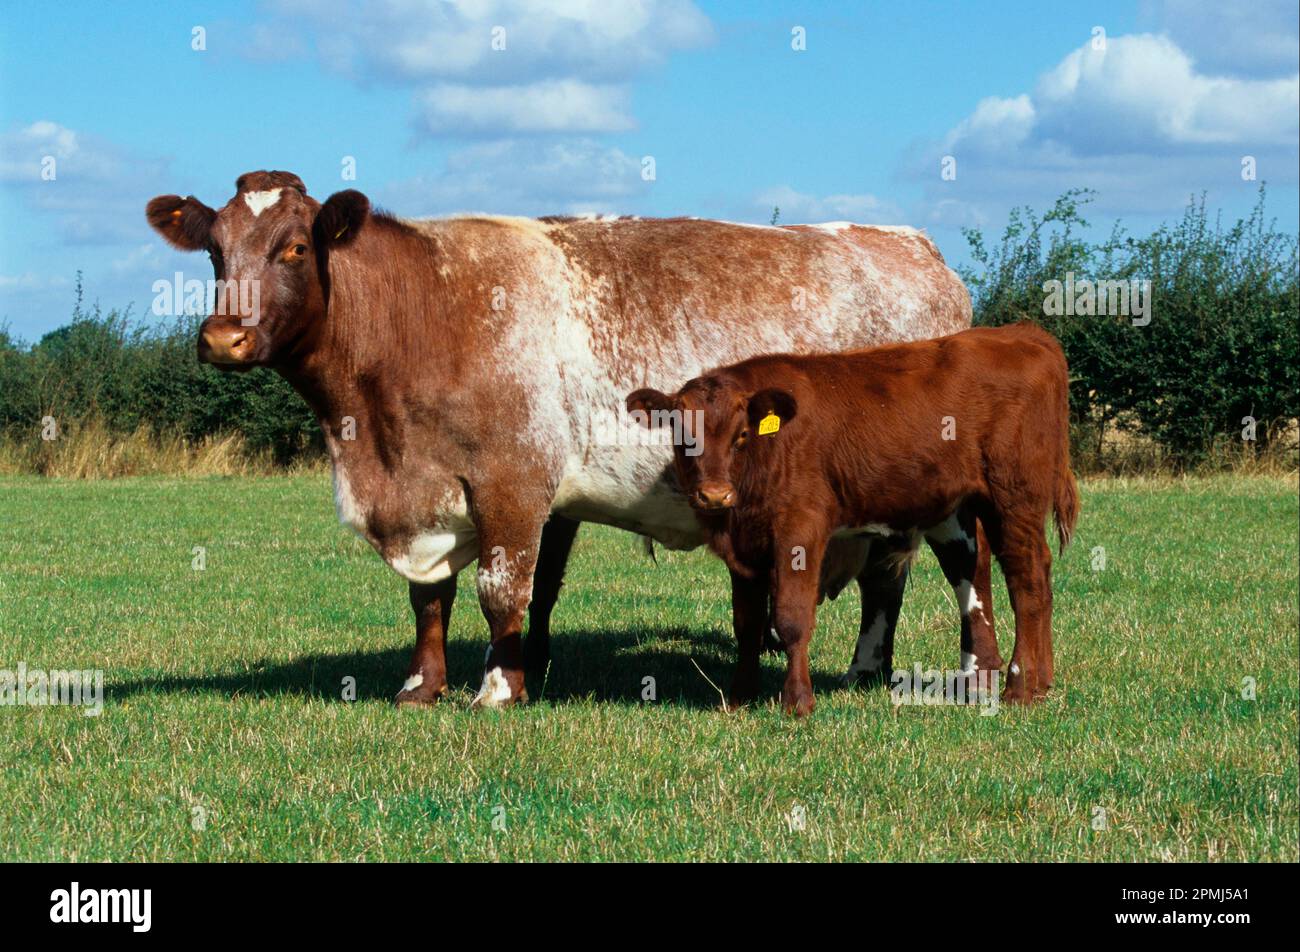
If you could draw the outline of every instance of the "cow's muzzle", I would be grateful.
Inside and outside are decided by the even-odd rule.
[[[209,320],[204,322],[200,329],[198,348],[198,359],[203,362],[219,365],[235,366],[248,364],[254,357],[256,351],[257,337],[255,328],[238,325],[223,324],[215,325]]]

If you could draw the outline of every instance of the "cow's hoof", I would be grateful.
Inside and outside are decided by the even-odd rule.
[[[523,674],[517,671],[508,676],[499,666],[488,671],[485,675],[481,688],[471,703],[471,709],[498,709],[508,707],[516,703],[526,703],[528,699],[527,691],[523,684]]]
[[[815,701],[811,690],[805,690],[789,691],[783,690],[781,698],[782,709],[786,714],[798,717],[802,717],[811,714],[815,706]]]
[[[447,695],[448,691],[445,683],[440,685],[425,681],[422,676],[417,674],[409,677],[403,687],[394,698],[394,705],[399,708],[418,708],[431,707]]]
[[[849,671],[839,677],[839,687],[846,689],[869,689],[878,687],[887,683],[889,679],[884,668],[868,671]]]

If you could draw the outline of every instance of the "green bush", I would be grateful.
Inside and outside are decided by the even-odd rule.
[[[145,425],[157,433],[178,434],[190,440],[237,431],[251,450],[271,452],[279,463],[287,463],[305,452],[320,452],[319,427],[306,405],[280,376],[266,369],[230,375],[198,363],[195,354],[197,318],[181,318],[170,325],[150,327],[132,317],[130,312],[82,312],[78,282],[78,302],[70,323],[49,333],[33,346],[23,347],[0,328],[0,428],[17,437],[38,435],[43,417],[52,415],[63,430],[83,420],[101,420],[111,431],[125,436]]]
[[[1300,414],[1300,290],[1298,283],[1296,236],[1280,233],[1264,213],[1265,193],[1263,186],[1251,214],[1228,228],[1208,216],[1203,199],[1189,203],[1180,222],[1162,226],[1146,238],[1133,238],[1117,223],[1106,240],[1091,244],[1078,236],[1088,225],[1080,210],[1092,197],[1088,191],[1069,191],[1041,218],[1028,209],[1014,210],[998,246],[989,250],[979,230],[965,230],[976,267],[960,269],[973,295],[975,324],[996,325],[1026,318],[1042,324],[1060,339],[1071,365],[1071,393],[1076,439],[1099,441],[1109,429],[1131,430],[1152,439],[1177,466],[1203,463],[1223,441],[1240,440],[1245,416],[1255,418],[1257,443],[1263,449]],[[1064,280],[1070,271],[1078,279],[1150,281],[1150,323],[1138,327],[1130,317],[1045,314],[1046,282]]]

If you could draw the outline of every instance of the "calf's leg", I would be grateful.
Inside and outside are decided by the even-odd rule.
[[[769,588],[766,578],[746,578],[731,571],[733,622],[739,650],[738,664],[728,692],[727,708],[736,708],[753,701],[758,694],[761,656],[765,637],[769,630]]]
[[[398,707],[413,707],[431,705],[447,693],[445,654],[445,641],[456,590],[456,575],[442,581],[430,584],[409,582],[409,598],[415,617],[417,634],[415,647],[408,670],[407,679],[394,700]]]
[[[1003,697],[1005,703],[1030,703],[1045,697],[1052,677],[1051,640],[1051,619],[1052,597],[1050,578],[1051,553],[1043,534],[1044,515],[1038,516],[1036,526],[1032,519],[1004,525],[1002,544],[995,550],[1005,576],[1016,624],[1016,638]]]
[[[550,657],[550,618],[561,588],[568,558],[580,523],[562,516],[552,514],[542,529],[536,570],[534,574],[532,598],[529,607],[528,631],[524,643],[524,660],[526,673],[539,678],[546,673]]]
[[[800,716],[811,714],[815,705],[809,669],[808,650],[815,621],[816,607],[819,593],[821,561],[825,551],[825,535],[817,530],[797,533],[778,533],[774,553],[773,574],[775,578],[773,625],[786,650],[788,661],[786,678],[780,695],[784,712]]]

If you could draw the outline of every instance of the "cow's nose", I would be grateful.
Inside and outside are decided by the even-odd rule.
[[[255,339],[251,328],[224,326],[204,327],[201,333],[202,345],[199,349],[200,359],[216,364],[236,364],[245,362],[251,354]]]
[[[735,500],[735,492],[729,484],[723,483],[703,483],[696,490],[696,502],[698,507],[704,509],[723,509],[731,507]]]

